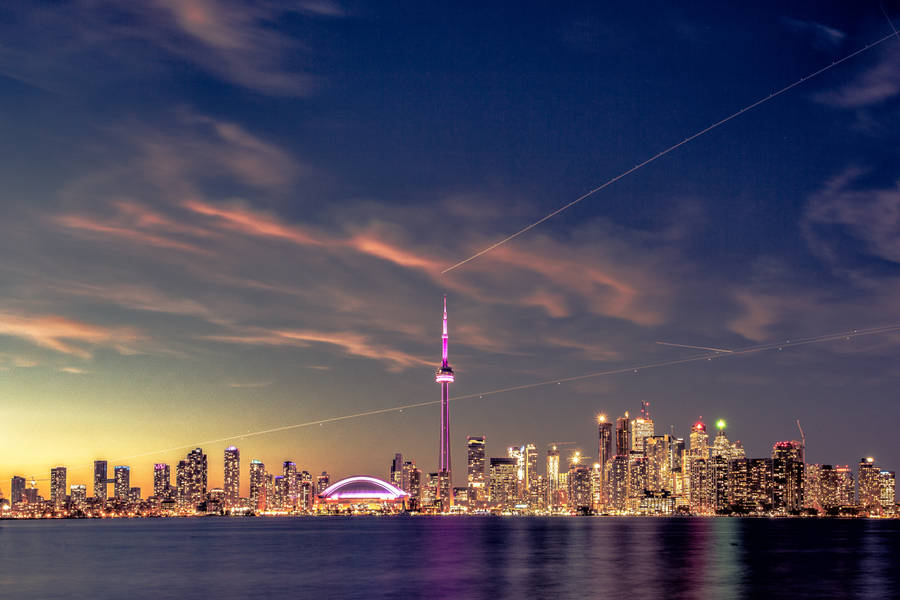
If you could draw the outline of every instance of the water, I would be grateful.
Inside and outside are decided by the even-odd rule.
[[[651,598],[684,599],[753,598],[900,598],[900,521],[781,519],[530,518],[320,517],[316,518],[225,518],[43,521],[0,521],[0,598],[56,599],[60,598],[125,599],[203,598],[218,599],[279,598],[482,598],[486,599]]]

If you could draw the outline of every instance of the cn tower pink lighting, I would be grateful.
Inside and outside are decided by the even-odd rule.
[[[449,338],[446,296],[444,296],[443,307],[442,332],[442,353],[441,366],[436,370],[435,380],[441,387],[441,418],[439,464],[438,474],[446,479],[448,488],[452,487],[451,478],[450,435],[449,426],[449,386],[455,379],[453,370],[449,363],[448,354],[448,342]]]

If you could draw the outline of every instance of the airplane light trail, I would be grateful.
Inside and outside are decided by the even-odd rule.
[[[900,36],[891,22],[892,33],[855,51],[784,87],[764,97],[678,142],[610,179],[579,197],[510,235],[449,267],[441,271],[442,275],[454,270],[480,257],[527,232],[625,177],[688,143],[725,124],[735,118],[777,97],[799,85],[855,57],[864,52],[881,44],[889,39]]]
[[[780,350],[824,342],[883,334],[887,333],[900,332],[900,323],[865,329],[859,329],[781,342],[773,342],[724,352],[720,350],[688,357],[633,365],[579,375],[526,384],[452,397],[451,401],[467,400],[552,385],[599,377],[716,359],[762,352],[770,350]],[[402,412],[403,410],[440,404],[441,400],[432,400],[399,406],[377,409],[294,424],[281,426],[253,432],[242,433],[113,459],[111,462],[117,462],[212,444],[341,421],[395,412]]]
[[[656,341],[656,344],[661,345],[667,346],[687,348],[704,350],[715,351],[713,352],[731,353],[734,351],[727,349],[700,346],[683,344],[673,343],[661,341]]]

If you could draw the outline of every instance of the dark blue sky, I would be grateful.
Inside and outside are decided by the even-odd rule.
[[[0,474],[42,472],[53,465],[120,457],[270,427],[434,399],[441,294],[448,293],[457,396],[691,354],[692,350],[658,346],[656,340],[730,348],[900,322],[900,39],[890,39],[673,152],[488,255],[442,277],[439,272],[689,135],[892,32],[877,2],[622,4],[461,3],[417,4],[193,0],[122,3],[81,1],[17,3],[0,8],[0,203],[0,391],[13,429]],[[900,463],[896,433],[899,335],[883,335],[610,377],[466,401],[453,406],[454,461],[462,466],[464,435],[485,433],[492,456],[514,443],[574,440],[591,455],[595,413],[617,414],[650,400],[659,429],[685,435],[693,419],[724,417],[752,455],[767,455],[774,441],[796,437],[795,418],[807,429],[811,462],[848,463],[870,454],[892,469]],[[246,456],[276,462],[291,458],[307,470],[381,475],[397,450],[431,471],[437,455],[437,409],[432,407],[238,441]],[[135,459],[136,476],[180,452]],[[887,2],[888,16],[900,23],[900,6]],[[218,461],[223,443],[207,448]]]

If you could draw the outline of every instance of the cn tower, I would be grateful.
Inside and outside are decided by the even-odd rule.
[[[455,379],[453,370],[448,361],[448,327],[446,301],[446,294],[444,300],[442,328],[442,359],[440,367],[436,370],[435,381],[441,385],[441,414],[440,447],[438,477],[438,500],[445,511],[452,505],[451,463],[450,444],[449,411],[449,385]]]

